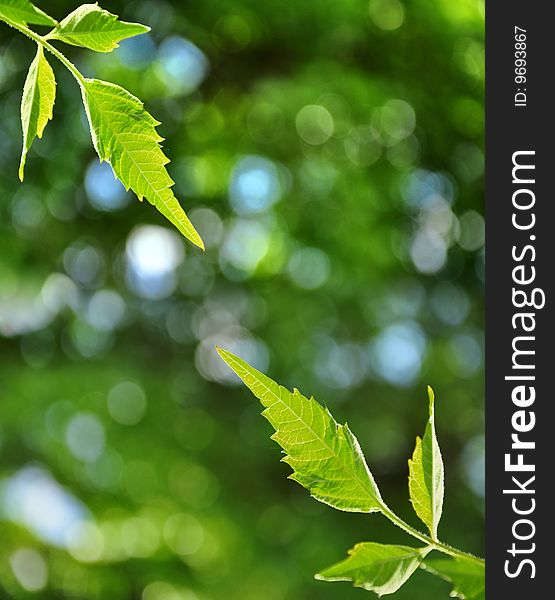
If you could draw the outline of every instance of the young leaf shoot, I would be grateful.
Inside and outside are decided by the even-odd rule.
[[[429,531],[433,539],[437,539],[437,531],[442,512],[444,492],[444,466],[435,430],[435,417],[434,410],[435,398],[432,388],[428,386],[429,404],[429,417],[423,438],[417,437],[415,449],[412,457],[409,461],[409,488],[410,498],[415,511]]]

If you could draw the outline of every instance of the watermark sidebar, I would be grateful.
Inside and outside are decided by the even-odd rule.
[[[550,93],[552,87],[550,65],[555,53],[551,42],[555,36],[550,16],[554,8],[548,3],[486,0],[486,399],[486,600],[504,600],[543,597],[555,572],[548,542],[555,534],[555,430],[553,400],[555,387],[554,308],[555,248],[555,104]]]

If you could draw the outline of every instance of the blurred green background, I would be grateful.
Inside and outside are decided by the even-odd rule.
[[[179,600],[323,600],[373,597],[348,585],[313,581],[313,573],[342,557],[358,541],[413,542],[382,517],[340,513],[318,503],[291,480],[255,398],[237,382],[213,351],[216,343],[235,352],[283,384],[313,394],[356,433],[387,502],[413,525],[420,526],[408,502],[407,460],[426,421],[426,383],[434,386],[437,399],[437,426],[447,468],[445,511],[439,534],[447,541],[472,552],[483,553],[483,9],[481,1],[317,0],[259,2],[254,0],[105,1],[101,5],[126,19],[151,25],[152,33],[124,42],[113,54],[101,55],[69,47],[66,52],[85,74],[120,83],[141,98],[160,121],[176,193],[207,244],[205,255],[186,243],[153,207],[129,195],[94,156],[77,85],[52,57],[59,87],[54,119],[29,156],[24,185],[16,180],[21,142],[19,106],[26,71],[34,53],[33,44],[3,25],[0,34],[0,598]],[[418,572],[395,598],[409,600],[448,598],[449,585]],[[45,8],[59,20],[77,4],[61,0]]]

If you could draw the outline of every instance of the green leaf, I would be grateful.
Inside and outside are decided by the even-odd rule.
[[[271,436],[283,449],[287,455],[282,460],[294,468],[290,477],[308,489],[314,498],[335,508],[346,511],[367,513],[380,511],[383,504],[378,488],[367,466],[358,442],[347,426],[338,424],[328,410],[319,405],[314,398],[307,399],[296,388],[292,393],[226,350],[218,349],[219,354],[259,399],[266,409],[261,413],[277,431]]]
[[[19,170],[19,178],[23,182],[26,157],[35,137],[41,138],[47,123],[52,117],[56,91],[56,83],[53,71],[45,56],[41,45],[39,46],[35,58],[31,64],[24,86],[21,107],[21,117],[23,132],[23,147]]]
[[[118,41],[150,31],[150,28],[141,24],[119,21],[117,16],[101,8],[96,4],[84,4],[71,13],[62,20],[51,35],[51,39],[57,39],[72,45],[84,47],[99,52],[109,52],[118,47]]]
[[[11,22],[21,25],[26,25],[31,24],[52,26],[56,26],[57,21],[35,6],[28,0],[0,0],[0,18],[8,23]]]
[[[351,581],[355,587],[359,587],[374,592],[380,596],[396,592],[411,576],[420,565],[422,559],[430,550],[426,548],[420,550],[405,546],[389,545],[367,542],[358,544],[348,552],[349,557],[317,574],[315,578],[326,581]]]
[[[466,600],[485,600],[485,568],[484,564],[469,558],[457,558],[453,559],[447,559],[427,560],[422,564],[422,568],[452,583],[453,589],[450,596],[460,598]]]
[[[144,108],[142,102],[123,88],[114,84],[94,79],[86,79],[82,87],[83,99],[89,121],[93,142],[100,159],[110,164],[116,176],[127,189],[132,189],[141,201],[145,197],[152,204],[192,242],[204,250],[203,242],[186,215],[171,189],[173,182],[164,166],[170,161],[164,154],[160,145],[162,139],[156,131],[157,122]]]
[[[409,491],[412,504],[416,513],[428,528],[433,539],[437,539],[437,530],[442,512],[444,492],[444,469],[443,462],[435,431],[434,402],[434,394],[432,388],[428,386],[429,406],[429,417],[423,439],[416,438],[416,446],[412,457],[409,461]]]

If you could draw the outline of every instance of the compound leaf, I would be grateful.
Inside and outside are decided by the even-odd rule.
[[[429,406],[429,417],[423,438],[416,438],[416,446],[412,457],[409,461],[409,486],[410,498],[415,511],[419,517],[428,528],[433,538],[437,540],[437,530],[442,512],[444,492],[444,466],[435,430],[434,404],[435,400],[432,388],[428,386]]]
[[[181,233],[200,248],[205,249],[202,240],[187,217],[171,188],[173,182],[168,173],[165,166],[169,161],[162,151],[160,144],[163,140],[156,131],[156,127],[159,123],[145,110],[140,100],[118,85],[94,79],[86,79],[82,87],[83,99],[91,131],[94,146],[101,160],[110,164],[116,176],[127,189],[132,189],[141,201],[144,197],[178,228]]]
[[[315,578],[326,581],[351,581],[355,587],[359,587],[374,592],[380,596],[396,592],[411,576],[420,565],[422,560],[429,550],[427,548],[419,549],[397,545],[386,545],[375,543],[367,542],[358,544],[348,552],[349,557],[317,574]]]
[[[36,56],[30,66],[24,86],[21,105],[21,117],[23,132],[23,146],[19,170],[19,179],[23,181],[26,157],[35,137],[41,138],[47,123],[52,117],[56,91],[56,83],[53,71],[44,54],[42,47],[39,45]]]
[[[141,24],[119,21],[117,16],[101,8],[96,4],[84,4],[71,13],[60,22],[50,37],[72,45],[84,47],[99,52],[109,52],[118,47],[118,41],[150,31],[150,28]]]
[[[485,600],[485,568],[483,563],[465,558],[454,558],[452,559],[447,559],[427,560],[422,564],[422,568],[450,582],[454,586],[450,596],[468,600]]]
[[[51,17],[34,5],[28,0],[0,0],[0,18],[8,23],[12,22],[21,25],[25,26],[29,24],[55,26],[57,22]]]
[[[314,498],[335,508],[346,511],[367,513],[380,511],[383,504],[378,488],[367,466],[358,442],[347,426],[338,424],[327,409],[318,404],[314,398],[307,399],[296,389],[292,392],[279,385],[226,350],[218,349],[220,356],[236,373],[265,407],[262,413],[276,430],[272,437],[283,449],[286,455],[282,460],[292,467],[293,472],[289,477],[308,489]]]

